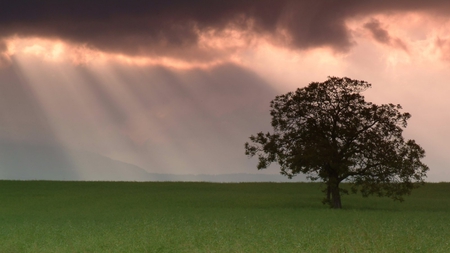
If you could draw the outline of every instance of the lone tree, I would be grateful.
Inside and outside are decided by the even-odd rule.
[[[274,133],[260,133],[250,137],[252,144],[245,143],[246,154],[250,157],[257,155],[259,159],[257,169],[266,169],[273,161],[280,165],[282,174],[291,178],[296,174],[305,173],[311,181],[321,179],[326,185],[324,203],[328,203],[333,208],[341,208],[341,192],[349,193],[339,187],[342,181],[352,183],[351,191],[356,194],[359,190],[365,198],[370,195],[386,196],[399,201],[403,201],[402,195],[410,194],[411,190],[424,182],[428,168],[421,160],[425,155],[425,151],[413,140],[404,140],[402,133],[411,114],[398,111],[403,108],[399,105],[389,104],[376,105],[366,101],[360,93],[372,86],[368,82],[344,78],[330,77],[323,83],[314,82],[303,88],[276,97],[270,104]]]

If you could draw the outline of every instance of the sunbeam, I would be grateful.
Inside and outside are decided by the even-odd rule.
[[[253,132],[270,130],[270,101],[279,95],[316,81],[321,82],[329,76],[344,76],[367,81],[374,86],[363,94],[374,103],[399,103],[413,116],[405,133],[422,144],[427,152],[426,160],[431,168],[430,179],[436,181],[442,176],[449,176],[444,167],[450,163],[445,147],[450,139],[445,127],[450,123],[450,117],[441,111],[450,105],[446,97],[449,93],[450,23],[445,15],[427,10],[407,9],[400,11],[394,8],[389,12],[379,9],[371,11],[363,10],[353,15],[337,12],[341,17],[330,16],[320,22],[274,6],[279,15],[264,19],[257,10],[249,16],[239,13],[210,24],[202,17],[190,23],[141,34],[155,27],[150,26],[138,31],[110,30],[105,34],[101,29],[84,37],[73,31],[63,33],[54,27],[3,34],[0,38],[0,107],[0,147],[4,152],[0,164],[18,164],[18,154],[40,153],[27,162],[53,159],[52,168],[63,165],[64,179],[112,179],[146,177],[146,172],[184,174],[256,173],[254,161],[249,161],[245,155],[243,145]],[[118,41],[110,41],[110,36],[118,32]],[[105,177],[113,171],[121,177]],[[8,160],[7,155],[16,153],[14,160]],[[276,168],[264,173],[278,173]],[[49,170],[42,178],[56,172]],[[289,8],[300,8],[294,4]]]

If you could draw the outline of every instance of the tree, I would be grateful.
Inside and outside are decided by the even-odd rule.
[[[303,172],[312,181],[320,179],[326,186],[324,203],[328,203],[333,208],[341,208],[341,192],[349,193],[340,187],[341,181],[351,183],[351,191],[355,193],[360,192],[365,197],[371,195],[386,196],[399,201],[403,201],[402,195],[410,194],[411,190],[423,184],[428,168],[421,160],[425,155],[425,151],[413,140],[404,140],[402,133],[411,115],[407,113],[401,113],[401,105],[387,104],[377,105],[366,101],[360,93],[372,86],[368,82],[344,78],[330,77],[324,83],[314,82],[293,92],[278,96],[270,103],[273,133],[259,133],[250,137],[252,144],[245,143],[246,154],[250,157],[257,155],[259,159],[257,169],[264,169],[274,162],[280,164],[281,174],[291,177]]]

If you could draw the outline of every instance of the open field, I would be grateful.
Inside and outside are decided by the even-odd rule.
[[[343,196],[343,210],[331,210],[320,203],[323,196],[318,184],[308,183],[239,183],[235,184],[160,182],[137,183],[127,182],[60,182],[38,181],[0,181],[0,252],[450,252],[450,183],[428,184],[416,190],[402,204],[385,198],[363,198],[358,195]]]

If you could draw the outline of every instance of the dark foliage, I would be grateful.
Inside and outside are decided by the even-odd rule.
[[[330,77],[323,83],[314,82],[303,88],[276,97],[270,104],[274,133],[260,133],[250,137],[252,144],[245,143],[246,154],[251,157],[257,155],[259,159],[258,169],[265,169],[273,162],[279,163],[282,174],[291,178],[297,174],[304,173],[312,180],[322,180],[326,186],[326,197],[324,201],[334,208],[341,208],[341,191],[339,184],[343,181],[352,183],[352,193],[360,192],[364,196],[374,195],[390,197],[395,200],[403,201],[402,196],[410,193],[412,189],[423,183],[428,167],[420,161],[425,155],[425,151],[413,140],[405,140],[402,135],[403,130],[407,125],[407,120],[412,116],[408,113],[401,113],[401,105],[387,104],[377,105],[366,101],[360,93],[371,86],[368,82],[344,78]]]

